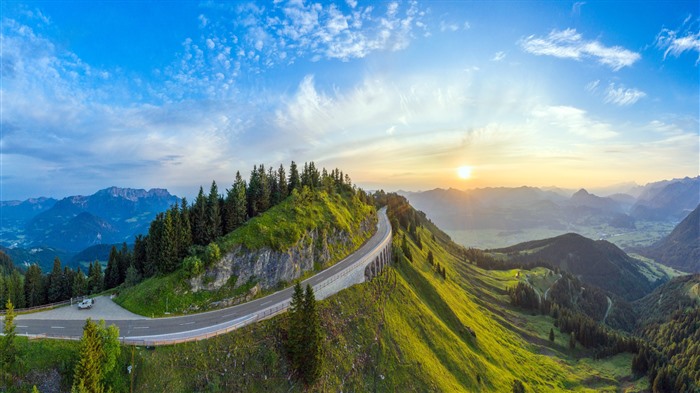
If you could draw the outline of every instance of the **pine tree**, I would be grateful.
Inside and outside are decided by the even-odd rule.
[[[569,348],[573,350],[576,346],[576,340],[575,333],[572,331],[570,335],[569,344]]]
[[[296,164],[293,160],[290,165],[290,170],[288,184],[288,194],[291,194],[293,190],[301,188],[301,182]]]
[[[187,200],[183,197],[181,202],[180,215],[180,227],[178,228],[179,244],[179,253],[178,258],[182,259],[189,253],[189,249],[192,245],[192,231],[190,219],[189,209],[187,205]]]
[[[219,197],[217,184],[214,180],[211,186],[209,195],[206,204],[206,218],[205,245],[213,241],[221,235],[221,215],[219,203]]]
[[[104,279],[104,289],[110,289],[116,287],[119,283],[118,258],[116,246],[112,246],[110,252],[107,267],[105,270]]]
[[[280,196],[281,194],[278,188],[279,184],[277,177],[277,172],[273,170],[272,166],[268,168],[267,177],[268,187],[270,191],[270,203],[269,207],[272,207],[276,205],[280,202]]]
[[[62,280],[63,271],[62,273],[61,262],[57,256],[54,260],[53,269],[49,276],[48,293],[48,303],[54,303],[62,300],[63,295]]]
[[[44,295],[43,278],[41,268],[36,264],[30,265],[25,274],[25,284],[24,282],[25,298],[27,307],[34,307],[45,303]]]
[[[105,392],[105,379],[116,366],[116,361],[120,354],[119,331],[117,327],[113,325],[106,327],[103,320],[98,324],[94,323],[91,319],[87,319],[80,344],[80,358],[74,370],[74,380],[72,392]]]
[[[159,260],[158,271],[162,273],[168,273],[173,271],[177,268],[178,262],[178,251],[176,247],[175,240],[177,236],[173,221],[173,214],[172,210],[168,210],[165,215],[162,227],[162,234],[160,246],[161,252],[161,259]]]
[[[88,287],[87,283],[87,279],[84,273],[83,273],[79,267],[77,271],[74,276],[72,286],[72,296],[76,297],[85,295],[88,292],[87,287]]]
[[[74,374],[73,391],[82,392],[104,392],[105,388],[102,382],[103,373],[102,366],[102,360],[105,355],[101,338],[99,332],[99,327],[88,318],[84,326],[83,335],[80,344],[80,357],[75,369]]]
[[[14,322],[15,315],[13,303],[8,299],[5,305],[6,310],[4,324],[3,336],[0,337],[0,371],[1,375],[5,381],[11,381],[11,373],[17,363],[19,356],[19,350],[15,341],[16,332],[15,331],[16,326]]]
[[[271,193],[270,184],[265,168],[263,164],[258,167],[260,182],[260,194],[258,200],[258,204],[257,210],[259,214],[264,212],[268,210],[270,206],[271,198]]]
[[[306,324],[304,334],[304,355],[302,360],[303,368],[303,378],[306,384],[310,385],[320,376],[322,360],[321,353],[321,335],[320,318],[317,312],[315,295],[311,286],[307,284],[304,296],[303,313]]]
[[[225,232],[228,233],[234,230],[243,224],[246,220],[247,210],[246,184],[241,177],[240,172],[237,171],[235,180],[231,189],[227,191],[227,195],[224,205],[226,221],[225,224]]]
[[[428,252],[427,259],[428,263],[432,266],[434,266],[435,265],[434,258],[432,251],[433,250],[429,250]]]
[[[277,171],[277,179],[278,183],[277,188],[279,193],[278,198],[278,203],[286,199],[289,194],[287,180],[285,170],[281,163]]]
[[[259,202],[261,191],[261,181],[257,167],[255,164],[249,178],[247,192],[246,190],[248,213],[248,217],[253,218],[259,214]]]
[[[294,289],[289,308],[289,320],[287,339],[287,349],[291,364],[293,369],[299,370],[302,360],[304,346],[303,339],[305,324],[303,311],[304,307],[304,292],[299,282],[297,282]]]
[[[90,294],[100,293],[103,289],[103,277],[100,264],[98,261],[94,261],[89,272],[88,281],[88,289]]]
[[[200,245],[207,245],[207,232],[206,228],[207,222],[207,198],[205,198],[202,187],[201,186],[198,195],[192,208],[192,213],[190,216],[192,228],[191,232],[193,244]]]
[[[555,341],[555,336],[553,328],[550,328],[549,336],[549,340],[553,342]]]
[[[153,274],[153,272],[146,272],[147,262],[147,239],[142,235],[137,235],[135,239],[133,255],[134,265],[137,270],[142,275],[147,277]]]
[[[14,269],[8,278],[9,279],[6,283],[7,287],[7,300],[10,300],[16,308],[20,309],[26,307],[24,286],[24,282],[21,275],[17,269]],[[60,280],[59,282],[59,290],[60,288]]]

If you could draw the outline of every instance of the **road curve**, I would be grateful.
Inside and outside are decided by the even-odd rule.
[[[106,319],[107,325],[113,324],[119,327],[121,341],[128,344],[147,345],[165,345],[188,341],[200,340],[215,336],[286,311],[293,291],[293,286],[252,301],[223,309],[184,316],[150,319]],[[302,285],[310,284],[317,293],[323,293],[327,297],[351,285],[344,283],[337,288],[332,285],[345,281],[340,279],[361,268],[371,261],[386,247],[391,247],[391,228],[384,208],[378,212],[377,232],[355,252],[329,268],[303,281]],[[85,320],[53,319],[43,319],[37,314],[26,314],[16,320],[16,333],[22,335],[51,338],[80,339]]]

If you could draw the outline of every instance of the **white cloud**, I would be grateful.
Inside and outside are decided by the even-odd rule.
[[[637,89],[631,88],[625,88],[624,86],[616,87],[614,83],[611,83],[608,87],[604,99],[604,103],[612,103],[621,106],[626,106],[631,105],[635,103],[642,98],[646,96],[646,93]]]
[[[656,43],[657,47],[664,50],[664,60],[669,55],[677,57],[686,52],[694,52],[698,53],[698,57],[695,63],[697,66],[700,62],[700,31],[697,30],[697,23],[692,23],[692,17],[690,14],[684,21],[680,29],[672,30],[665,28],[660,31],[656,38]]]
[[[346,3],[352,8],[356,8],[358,3],[357,0],[346,0]]]
[[[579,2],[575,2],[572,7],[572,14],[578,16],[580,16],[582,7],[587,3],[583,1],[577,1]]]
[[[584,40],[581,34],[577,33],[575,29],[568,29],[564,30],[554,30],[547,35],[549,36],[541,38],[532,35],[520,41],[520,45],[526,52],[534,54],[579,60],[587,58],[592,58],[616,71],[624,67],[631,66],[641,58],[640,54],[626,49],[619,46],[608,47],[596,40]]]
[[[556,126],[573,134],[585,137],[589,139],[598,140],[611,138],[617,136],[618,134],[609,123],[598,121],[590,118],[585,110],[569,106],[542,106],[535,109],[532,114],[534,117],[543,121],[551,126]]]
[[[586,91],[593,93],[597,92],[600,82],[600,80],[596,80],[587,84],[585,88]]]
[[[506,58],[506,53],[502,51],[498,51],[500,52],[496,52],[490,61],[499,62]]]
[[[440,24],[440,31],[443,32],[455,32],[459,30],[460,29],[458,24],[450,22],[441,21]]]

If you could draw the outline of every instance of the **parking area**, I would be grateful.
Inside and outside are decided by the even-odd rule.
[[[21,320],[31,319],[38,320],[85,320],[88,318],[95,320],[140,320],[149,318],[135,314],[123,308],[112,301],[109,296],[99,296],[94,298],[95,300],[94,305],[89,309],[79,309],[76,303],[72,305],[63,306],[55,309],[28,314],[18,315],[16,319]]]

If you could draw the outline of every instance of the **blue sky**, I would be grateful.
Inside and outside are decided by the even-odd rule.
[[[632,181],[640,183],[699,174],[699,121],[700,11],[697,1],[651,2],[452,1],[368,2],[364,1],[312,2],[298,0],[273,2],[7,1],[1,2],[1,125],[2,199],[87,194],[111,185],[140,188],[163,187],[187,197],[214,178],[223,190],[231,184],[237,169],[247,176],[253,165],[313,161],[323,166],[343,168],[361,187],[417,190],[438,187],[535,186],[596,187]],[[470,179],[457,178],[457,167],[471,166]]]

